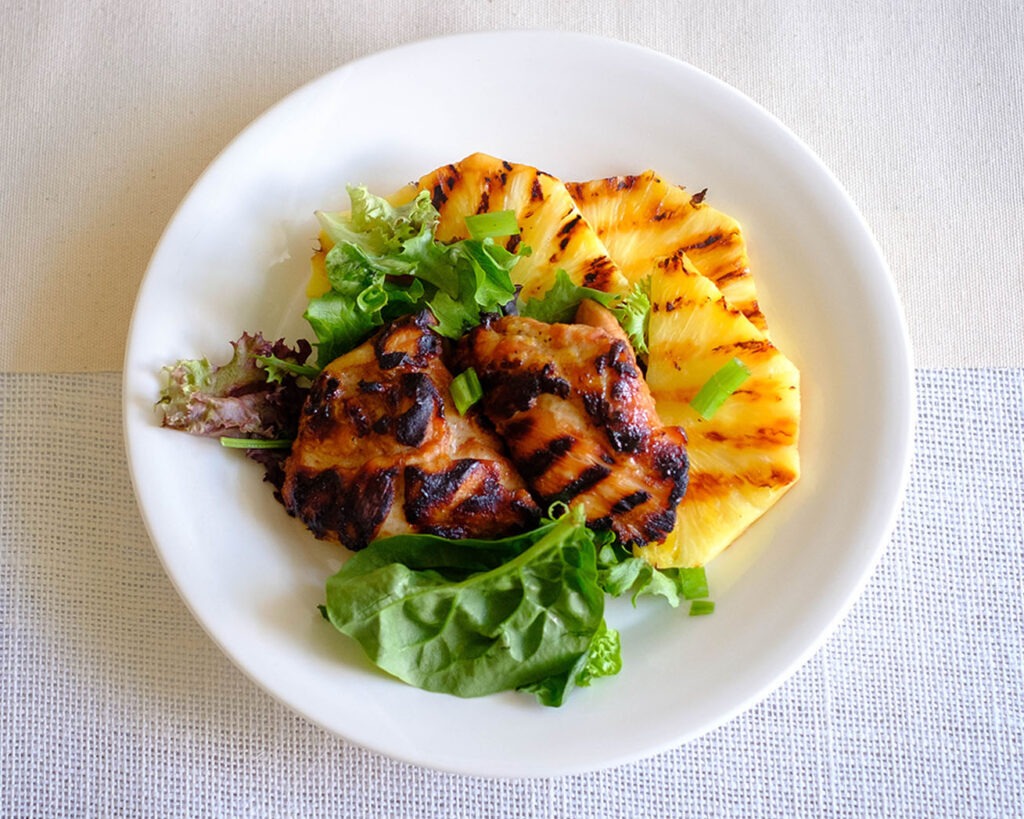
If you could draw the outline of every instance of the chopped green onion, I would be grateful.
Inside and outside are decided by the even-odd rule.
[[[471,238],[476,240],[517,235],[520,231],[515,212],[510,210],[482,213],[469,216],[465,219],[467,229]]]
[[[714,601],[706,600],[695,600],[691,602],[689,613],[690,616],[700,616],[712,614],[715,608],[715,604]]]
[[[679,573],[683,595],[686,600],[694,600],[700,598],[706,598],[709,594],[708,584],[704,567],[698,566],[687,568],[679,568]]]
[[[463,415],[474,404],[481,399],[483,394],[481,384],[475,371],[471,366],[453,379],[450,388],[452,398],[459,413]]]
[[[243,449],[287,449],[291,447],[293,441],[289,439],[255,439],[231,437],[220,437],[220,441],[221,445],[228,448]]]
[[[739,388],[750,375],[750,371],[743,362],[737,358],[733,358],[712,375],[689,404],[705,420],[710,420],[726,399]]]

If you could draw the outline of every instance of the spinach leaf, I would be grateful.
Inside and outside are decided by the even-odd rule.
[[[575,684],[619,671],[617,635],[604,625],[604,592],[598,584],[596,544],[579,508],[526,534],[497,541],[461,540],[415,535],[381,539],[353,556],[327,583],[326,615],[337,629],[358,641],[370,659],[386,672],[422,689],[472,697],[513,689],[529,689],[546,705],[560,705]]]

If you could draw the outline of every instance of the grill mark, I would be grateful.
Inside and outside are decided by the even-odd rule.
[[[300,517],[313,534],[320,539],[334,534],[348,548],[354,551],[365,548],[373,538],[393,506],[398,466],[361,473],[358,478],[347,485],[335,470],[326,470],[313,474],[298,472],[285,493],[286,508],[290,514]]]
[[[652,309],[656,311],[659,309],[669,313],[681,308],[688,307],[694,307],[698,304],[697,300],[679,296],[663,304],[659,303],[652,304]]]
[[[535,479],[547,471],[567,453],[571,450],[576,441],[575,437],[568,435],[549,440],[544,447],[533,452],[523,458],[518,459],[517,465],[521,474],[528,480]]]
[[[463,459],[445,464],[445,468],[431,472],[414,465],[405,468],[405,502],[403,506],[407,519],[420,531],[455,538],[471,536],[491,537],[532,526],[539,517],[539,509],[525,489],[507,488],[503,483],[503,473],[495,461]]]
[[[429,311],[424,310],[414,316],[393,322],[373,340],[373,347],[376,358],[381,370],[389,370],[401,366],[420,368],[425,367],[429,360],[441,353],[441,339],[431,329],[432,317]],[[397,338],[401,340],[401,332],[411,325],[422,332],[416,333],[416,344],[414,352],[398,349],[389,349],[388,345]]]
[[[769,352],[774,349],[772,343],[766,340],[753,339],[751,340],[741,341],[719,346],[713,348],[713,352],[730,352],[736,350],[740,350],[746,353],[754,355]]]
[[[615,264],[607,256],[598,256],[588,262],[583,277],[583,284],[590,287],[607,282],[615,272],[616,268]]]
[[[547,364],[540,370],[532,370],[512,372],[488,372],[480,375],[488,412],[499,417],[506,418],[532,407],[538,397],[542,394],[552,394],[564,399],[571,393],[568,381],[555,375],[555,369],[551,364]]]
[[[611,474],[611,468],[602,464],[594,464],[583,470],[577,477],[555,494],[545,499],[546,504],[561,502],[567,503],[582,494],[592,489]]]
[[[749,269],[745,268],[738,268],[718,275],[714,279],[717,284],[721,285],[746,276],[749,275]]]
[[[661,433],[653,447],[653,464],[657,474],[670,483],[672,487],[668,499],[669,506],[674,509],[688,491],[690,477],[689,460],[685,442],[685,433],[678,427],[667,427],[662,429]]]
[[[357,436],[361,438],[369,434],[371,430],[371,425],[366,414],[358,404],[351,404],[346,407],[348,418],[355,428]]]
[[[457,515],[468,516],[475,516],[483,514],[494,514],[499,510],[501,488],[494,476],[488,475],[485,479],[482,486],[477,488],[469,497],[458,503],[454,510]]]
[[[477,214],[488,213],[490,196],[489,190],[486,187],[482,192],[476,211]]]
[[[428,472],[415,465],[406,466],[404,473],[405,483],[405,499],[404,510],[410,523],[417,524],[425,522],[433,511],[450,503],[453,497],[462,485],[481,465],[480,461],[473,459],[464,459],[455,462],[450,468],[436,472]]]
[[[530,201],[535,202],[539,202],[543,201],[544,197],[543,191],[539,179],[539,175],[535,177],[531,186],[530,197]]]
[[[434,208],[440,210],[447,201],[447,197],[441,184],[442,183],[437,183],[433,188],[431,196],[431,201]]]
[[[667,509],[652,513],[643,518],[642,537],[626,545],[630,546],[662,541],[675,527],[677,515],[675,505]]]
[[[401,379],[402,394],[406,397],[412,399],[412,406],[395,420],[394,433],[396,440],[403,445],[415,447],[423,443],[432,420],[436,417],[444,418],[443,401],[435,385],[424,372],[404,373]]]
[[[612,505],[610,512],[613,515],[621,515],[647,502],[652,497],[648,491],[640,490],[622,498]]]
[[[518,248],[521,241],[521,234],[514,234],[508,238],[505,245],[507,250],[512,253],[515,253]]]
[[[788,485],[797,479],[793,471],[773,466],[766,475],[755,472],[728,473],[704,471],[694,472],[691,476],[690,485],[687,491],[687,499],[695,502],[723,496],[743,485],[747,485],[765,489],[778,489]]]
[[[527,437],[532,433],[536,425],[536,418],[531,415],[524,415],[519,418],[509,421],[504,425],[503,432],[503,436],[506,440],[514,442]]]
[[[331,375],[326,377],[321,376],[313,384],[302,410],[304,417],[305,427],[310,435],[320,438],[329,433],[334,421],[331,400],[335,395],[339,386],[339,381]]]
[[[721,234],[711,234],[701,241],[693,243],[680,248],[675,252],[690,252],[694,250],[698,250],[705,249],[721,241],[723,237]]]
[[[610,182],[614,183],[614,189],[620,191],[631,190],[637,186],[640,180],[640,177],[633,175],[611,178]]]
[[[559,249],[564,252],[576,230],[581,224],[581,215],[577,214],[562,226],[556,235],[561,238],[559,240]]]
[[[596,371],[600,374],[608,367],[624,379],[636,379],[640,375],[633,365],[635,361],[625,341],[617,338],[606,353],[597,357],[594,363]]]

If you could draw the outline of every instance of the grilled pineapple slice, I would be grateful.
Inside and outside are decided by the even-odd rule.
[[[651,282],[648,382],[663,423],[682,426],[687,433],[690,462],[689,486],[678,510],[677,525],[664,542],[641,547],[637,553],[658,567],[703,565],[716,556],[781,497],[800,476],[797,445],[800,416],[799,374],[795,366],[740,312],[730,307],[720,290],[690,263],[686,254],[679,252],[658,261]],[[751,376],[729,397],[710,420],[703,420],[689,404],[706,381],[734,356],[751,369]]]
[[[668,184],[651,170],[636,176],[621,176],[578,183],[567,183],[567,187],[581,211],[631,284],[649,275],[656,260],[684,251],[699,272],[715,282],[729,304],[739,310],[759,329],[767,331],[767,323],[759,307],[742,230],[736,220],[704,203],[703,192],[693,195],[681,187]]]
[[[521,243],[531,248],[531,254],[519,260],[512,272],[513,283],[522,286],[523,301],[541,296],[551,287],[558,269],[564,269],[574,283],[612,293],[625,293],[629,284],[580,212],[563,182],[531,166],[512,163],[481,153],[475,153],[456,163],[444,166],[422,177],[416,187],[405,192],[404,197],[412,198],[418,190],[428,190],[441,216],[436,233],[440,241],[452,241],[467,237],[465,217],[477,213],[514,210],[522,233],[507,240],[506,246],[512,250]]]

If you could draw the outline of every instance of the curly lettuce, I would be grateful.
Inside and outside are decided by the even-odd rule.
[[[350,212],[317,212],[320,227],[334,245],[325,256],[325,270],[330,290],[310,300],[305,316],[317,338],[317,363],[322,366],[361,343],[377,328],[398,317],[428,309],[435,316],[437,333],[456,339],[468,329],[480,323],[482,314],[497,312],[516,297],[510,273],[520,257],[530,252],[524,246],[512,253],[494,241],[493,234],[446,244],[437,240],[435,233],[439,215],[425,190],[405,205],[396,206],[360,187],[348,187],[352,208]]]
[[[299,382],[308,370],[304,363],[312,350],[309,342],[299,341],[294,349],[281,340],[270,342],[258,333],[244,333],[233,345],[232,359],[223,365],[213,365],[206,358],[180,361],[163,369],[164,383],[157,406],[162,413],[162,425],[201,436],[273,439],[292,439],[296,432],[300,410],[308,389]]]
[[[517,303],[517,310],[520,315],[549,323],[571,322],[580,302],[587,298],[593,300],[610,310],[628,337],[638,357],[646,360],[649,317],[651,309],[649,277],[639,281],[624,295],[608,293],[574,283],[565,270],[559,269],[551,286],[543,295]]]

